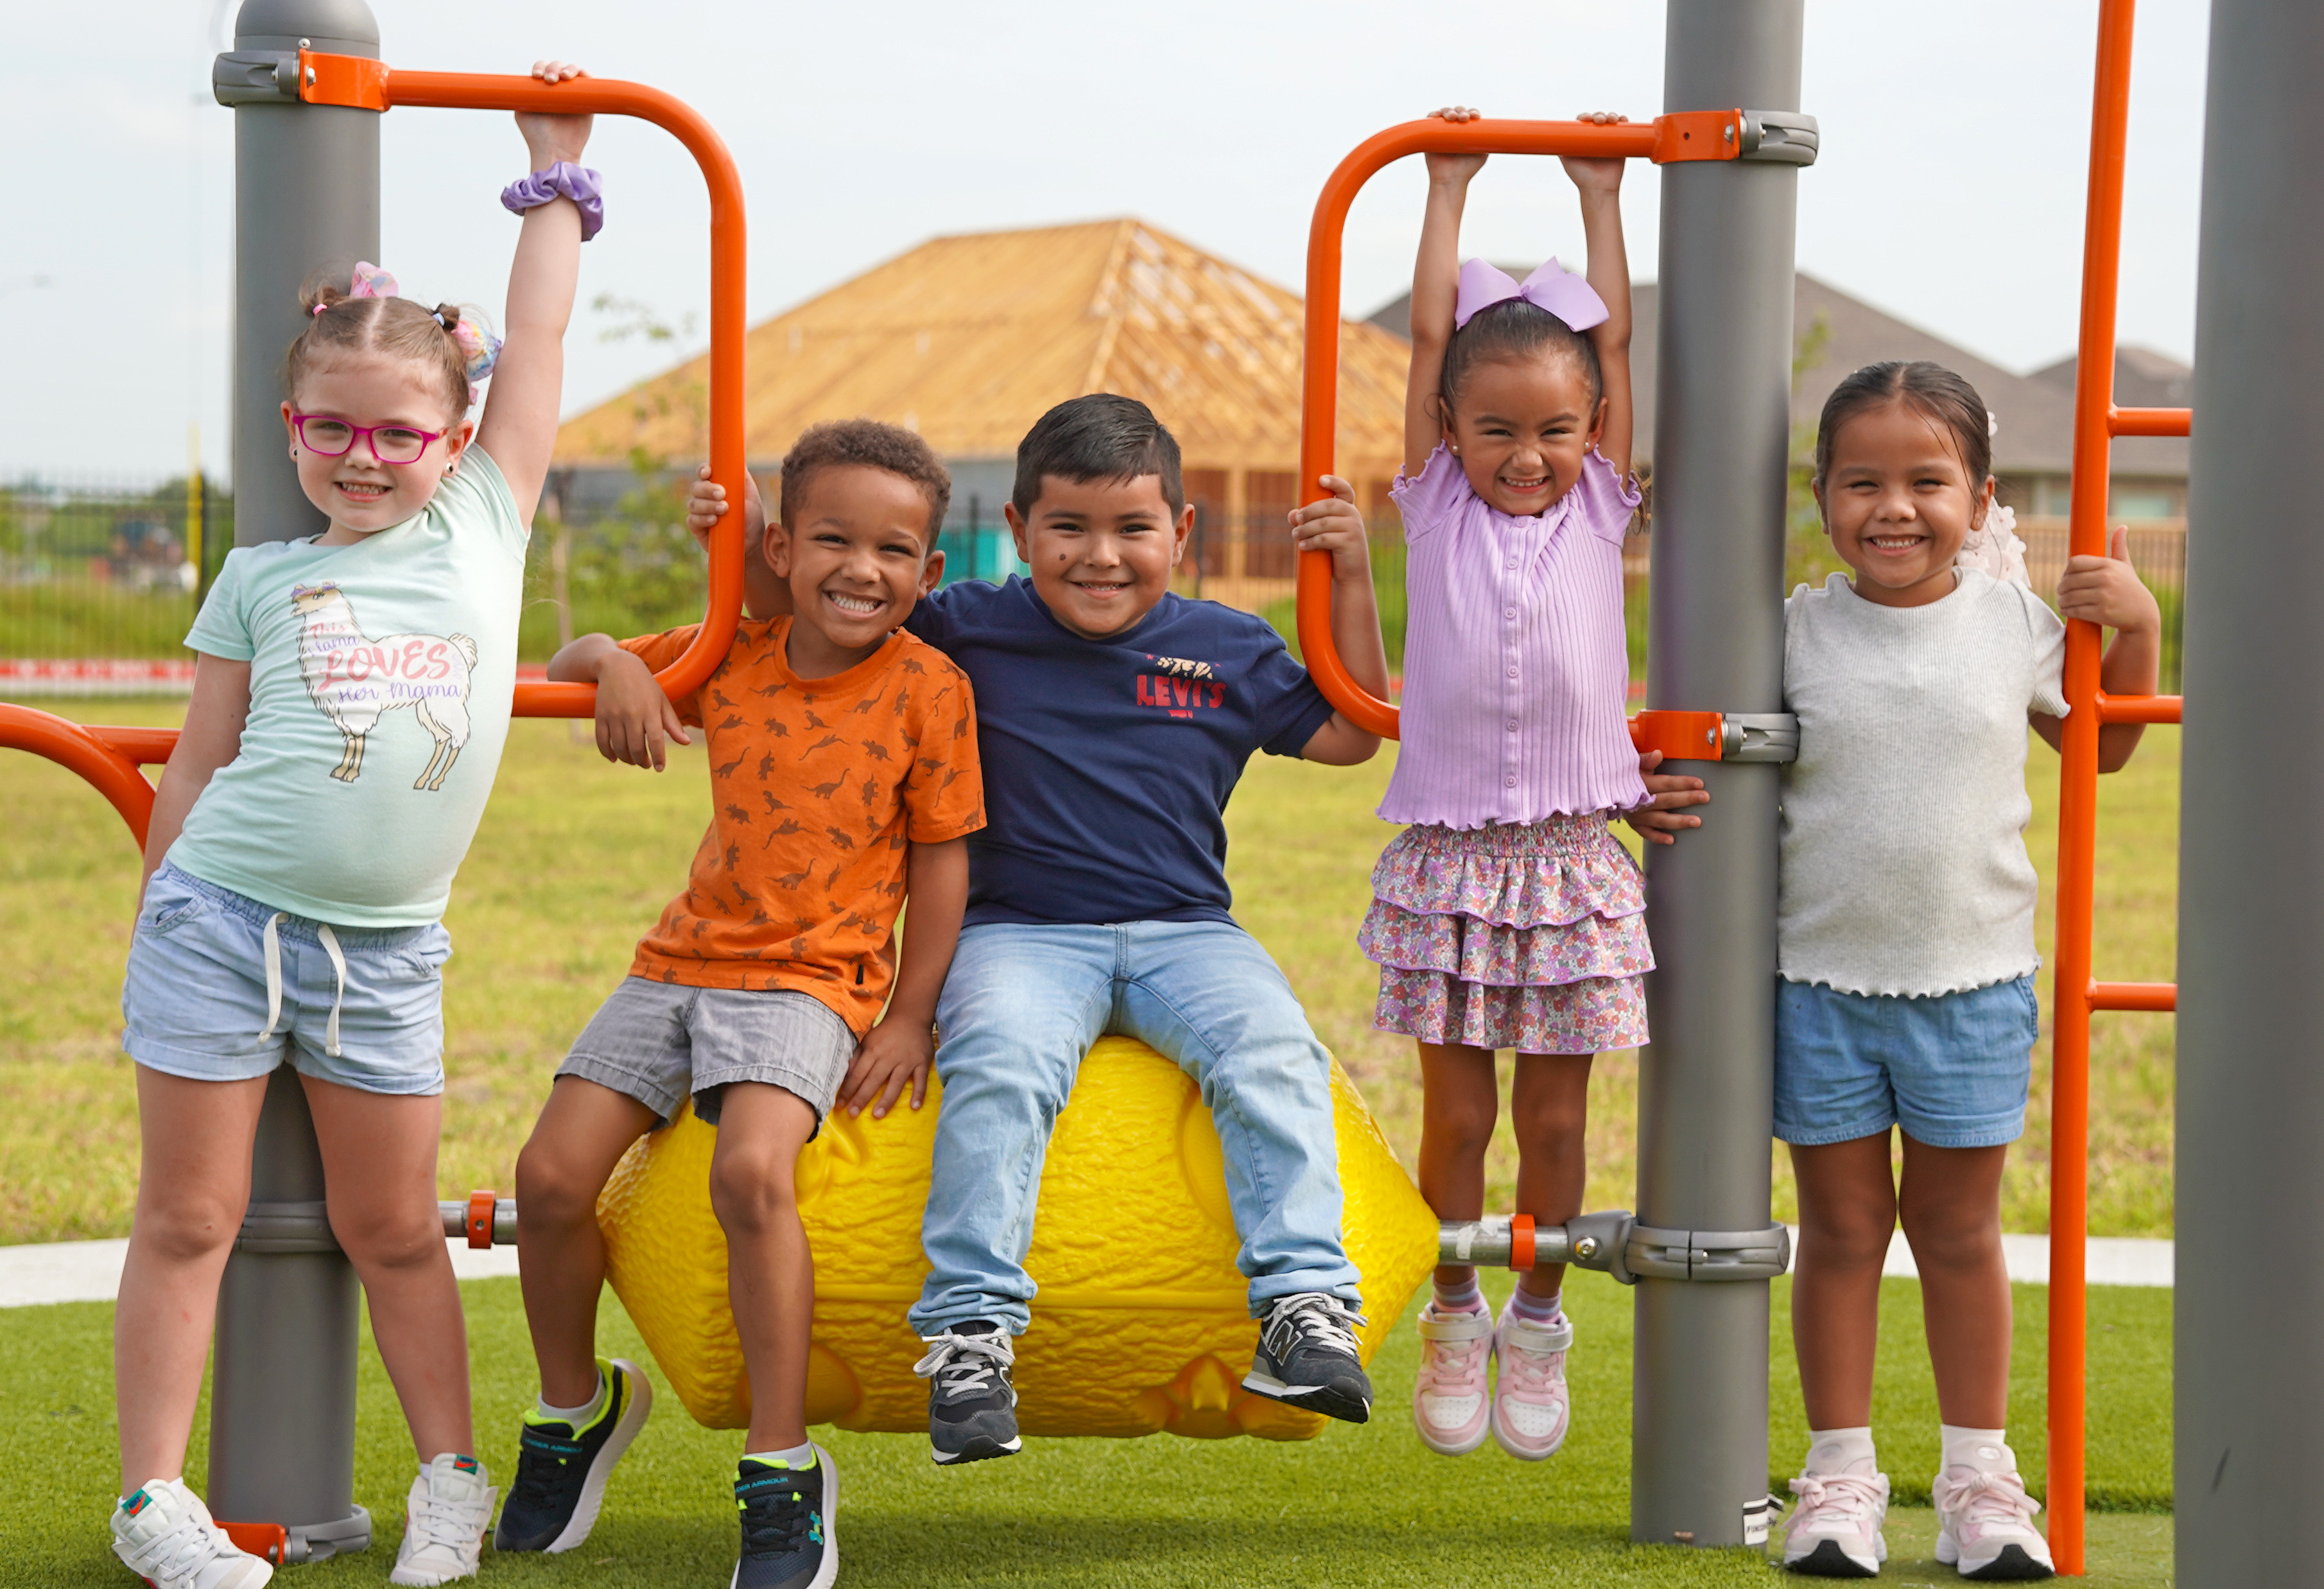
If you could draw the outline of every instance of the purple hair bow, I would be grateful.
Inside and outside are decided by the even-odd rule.
[[[1463,262],[1460,271],[1454,321],[1455,328],[1463,326],[1477,313],[1497,303],[1521,298],[1545,310],[1578,333],[1609,319],[1609,311],[1602,300],[1582,276],[1566,272],[1554,257],[1531,273],[1522,284],[1484,260],[1472,257]]]

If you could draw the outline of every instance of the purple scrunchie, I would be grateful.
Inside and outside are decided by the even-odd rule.
[[[562,197],[572,200],[580,213],[583,242],[590,240],[602,229],[604,214],[598,171],[561,161],[544,171],[533,171],[505,187],[501,196],[504,208],[518,215]]]

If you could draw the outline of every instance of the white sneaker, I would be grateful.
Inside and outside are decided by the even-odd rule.
[[[1565,1359],[1573,1341],[1572,1323],[1562,1313],[1548,1326],[1527,1321],[1517,1313],[1515,1294],[1502,1310],[1493,1343],[1498,1372],[1491,1409],[1491,1432],[1496,1441],[1509,1455],[1529,1461],[1544,1460],[1562,1447],[1570,1426],[1570,1396],[1565,1375]]]
[[[1831,1577],[1875,1577],[1888,1556],[1882,1528],[1889,1496],[1889,1483],[1886,1474],[1823,1474],[1805,1473],[1789,1482],[1789,1488],[1799,1501],[1784,1526],[1783,1566],[1796,1574]]]
[[[1488,1376],[1496,1336],[1493,1318],[1481,1304],[1470,1311],[1443,1311],[1433,1299],[1421,1310],[1417,1328],[1422,1343],[1421,1364],[1416,1381],[1413,1401],[1413,1419],[1423,1443],[1431,1450],[1444,1455],[1461,1455],[1478,1450],[1489,1437]]]
[[[259,1589],[269,1583],[274,1572],[269,1562],[238,1549],[213,1520],[201,1499],[191,1492],[180,1479],[150,1481],[115,1509],[111,1520],[113,1549],[124,1565],[154,1589]]]
[[[484,1467],[475,1457],[441,1454],[418,1474],[408,1494],[405,1529],[390,1584],[423,1589],[476,1575],[484,1533],[491,1521],[497,1493]]]
[[[2048,1544],[2031,1520],[2040,1506],[2028,1496],[2017,1473],[1993,1474],[1956,1464],[1932,1482],[1940,1524],[1934,1556],[1941,1565],[1954,1566],[1964,1578],[2015,1581],[2047,1579],[2055,1574]]]

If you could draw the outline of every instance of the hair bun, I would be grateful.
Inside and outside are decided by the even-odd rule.
[[[459,305],[450,303],[439,303],[430,312],[443,328],[448,333],[456,328],[463,312]]]
[[[310,282],[302,289],[300,300],[302,310],[309,317],[320,314],[350,300],[350,294],[346,289],[326,280],[318,279]]]

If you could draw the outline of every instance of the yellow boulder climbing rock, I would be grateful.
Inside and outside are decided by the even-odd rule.
[[[1327,1419],[1245,1392],[1240,1384],[1255,1344],[1217,1137],[1192,1079],[1145,1044],[1109,1036],[1087,1055],[1047,1152],[1028,1269],[1040,1288],[1015,1364],[1020,1427],[1032,1435],[1314,1437]],[[918,1241],[938,1100],[936,1085],[921,1112],[898,1107],[884,1120],[834,1113],[802,1156],[798,1172],[802,1214],[815,1257],[816,1289],[807,1401],[807,1421],[868,1431],[925,1431],[927,1390],[910,1367],[925,1349],[904,1320],[927,1270]],[[598,1204],[612,1283],[677,1395],[697,1422],[718,1428],[746,1426],[752,1400],[727,1299],[725,1243],[708,1201],[707,1177],[715,1132],[687,1112],[637,1144],[618,1168]],[[1363,1274],[1362,1355],[1368,1362],[1435,1260],[1436,1223],[1336,1060],[1332,1077],[1347,1250]]]

